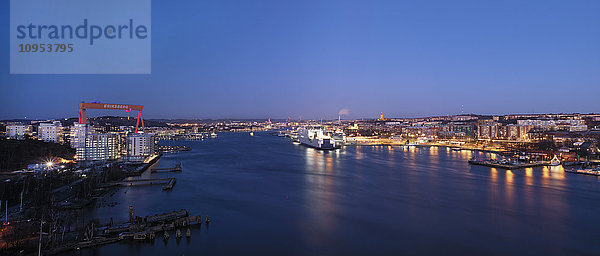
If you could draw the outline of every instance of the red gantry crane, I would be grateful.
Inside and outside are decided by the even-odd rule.
[[[79,104],[79,124],[87,124],[87,118],[86,113],[87,109],[103,109],[120,110],[124,110],[128,112],[134,110],[138,111],[138,116],[135,133],[137,133],[140,122],[141,120],[142,132],[144,129],[144,124],[142,116],[142,111],[144,106],[140,105],[118,104],[96,103],[83,103],[83,102]]]

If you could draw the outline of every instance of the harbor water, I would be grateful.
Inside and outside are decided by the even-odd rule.
[[[170,167],[181,162],[184,171],[173,173],[144,173],[144,178],[176,177],[177,183],[171,191],[162,191],[160,186],[148,186],[121,188],[85,211],[85,218],[108,222],[111,217],[117,222],[127,221],[131,204],[137,216],[146,216],[185,208],[193,215],[210,215],[210,224],[191,228],[191,238],[177,241],[173,232],[167,243],[158,238],[153,242],[126,241],[64,254],[70,255],[377,255],[557,255],[600,254],[600,220],[600,181],[598,177],[567,173],[560,167],[538,167],[511,171],[471,165],[467,161],[474,156],[484,157],[485,153],[457,151],[442,147],[353,146],[331,151],[322,151],[294,144],[287,139],[258,131],[253,137],[246,133],[220,133],[218,137],[199,141],[165,141],[160,144],[189,146],[193,150],[163,156],[154,167]]]

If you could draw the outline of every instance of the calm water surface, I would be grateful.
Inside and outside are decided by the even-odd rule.
[[[145,216],[185,208],[193,215],[208,214],[211,218],[210,226],[192,228],[192,239],[178,242],[173,237],[166,243],[160,238],[153,242],[137,242],[127,241],[81,251],[80,255],[273,255],[371,255],[375,254],[396,255],[439,254],[448,255],[555,255],[600,254],[600,199],[600,180],[595,177],[565,173],[561,167],[549,167],[510,171],[469,165],[466,160],[483,153],[455,151],[440,147],[425,148],[380,146],[368,147],[350,147],[334,151],[321,151],[292,144],[288,139],[257,132],[253,138],[246,133],[220,133],[218,138],[201,141],[170,141],[163,144],[191,146],[192,151],[163,156],[158,167],[170,167],[181,160],[184,170],[180,173],[144,174],[144,177],[177,177],[177,183],[172,191],[165,192],[158,186],[151,186],[120,189],[107,200],[120,202],[118,206],[89,209],[85,218],[98,218],[105,223],[111,216],[117,221],[127,221],[128,205],[134,205],[136,215]]]

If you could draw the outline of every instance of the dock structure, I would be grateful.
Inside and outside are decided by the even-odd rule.
[[[162,186],[162,190],[171,190],[174,186],[176,182],[176,179],[175,178],[171,178],[166,185]]]
[[[155,223],[172,221],[180,218],[184,218],[189,216],[189,214],[187,210],[183,209],[180,210],[167,213],[160,214],[144,217],[144,221],[148,223]]]
[[[175,178],[158,178],[156,179],[136,179],[119,181],[115,182],[111,182],[103,184],[102,186],[106,187],[117,186],[121,186],[128,187],[135,186],[154,185],[165,184],[169,183],[170,180]]]
[[[181,164],[177,164],[173,167],[167,168],[156,168],[152,169],[151,173],[162,172],[181,172],[182,170]]]
[[[162,234],[164,240],[169,240],[169,231],[175,230],[175,235],[179,240],[183,235],[182,229],[186,230],[185,235],[188,239],[191,235],[191,230],[194,224],[202,224],[202,218],[200,215],[194,216],[190,216],[188,210],[182,209],[180,210],[144,217],[136,216],[134,223],[125,222],[116,224],[110,223],[93,229],[93,236],[84,241],[76,241],[62,244],[61,246],[55,247],[44,251],[45,254],[53,254],[90,247],[99,246],[124,240],[135,240],[142,241],[153,240]],[[198,228],[202,226],[195,226]]]
[[[105,183],[98,186],[103,188],[114,187],[128,187],[139,186],[160,185],[164,185],[162,190],[168,190],[173,188],[176,182],[176,178],[159,178],[155,179],[139,179],[127,180]]]

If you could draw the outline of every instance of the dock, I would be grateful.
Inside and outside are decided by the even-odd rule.
[[[176,179],[175,178],[171,178],[168,182],[167,184],[162,187],[162,190],[171,190],[174,186],[176,182]]]
[[[75,241],[64,243],[62,245],[43,251],[44,254],[51,255],[91,247],[100,246],[125,240],[152,241],[157,238],[158,234],[163,234],[165,241],[169,239],[168,231],[173,230],[180,230],[183,228],[187,229],[186,238],[191,236],[191,228],[195,227],[200,228],[202,223],[202,215],[190,216],[188,210],[182,209],[180,210],[144,217],[134,216],[130,222],[115,224],[110,223],[96,228],[92,226],[90,230],[89,237],[82,241]]]
[[[182,170],[181,164],[177,164],[173,167],[167,168],[155,168],[151,170],[152,173],[161,172],[181,172]]]
[[[103,183],[105,184],[100,185],[100,187],[111,187],[120,186],[125,187],[140,186],[155,185],[170,184],[170,183],[174,184],[175,182],[175,178],[159,178],[155,179],[138,179],[126,180],[115,182]]]
[[[158,155],[154,155],[146,159],[141,163],[134,164],[134,168],[126,168],[123,170],[127,176],[138,176],[145,171],[160,159],[161,155],[160,154]]]

